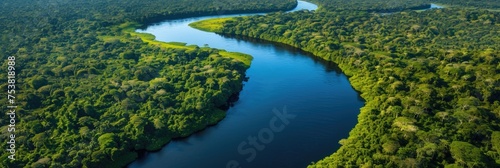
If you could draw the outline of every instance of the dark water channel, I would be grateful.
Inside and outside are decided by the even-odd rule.
[[[338,140],[348,137],[348,132],[356,125],[359,108],[364,104],[357,92],[353,90],[347,78],[334,64],[319,60],[309,54],[293,48],[273,43],[263,41],[221,36],[214,33],[200,31],[187,26],[192,22],[221,16],[201,17],[166,21],[139,31],[154,34],[159,41],[175,41],[202,46],[206,44],[211,47],[250,54],[254,57],[251,68],[247,70],[248,82],[246,82],[239,99],[227,112],[227,116],[218,124],[186,138],[173,140],[160,151],[150,153],[131,164],[129,168],[154,168],[158,167],[179,168],[214,168],[237,164],[243,168],[254,167],[305,167],[313,161],[317,161],[335,152],[339,147]],[[318,6],[300,0],[296,10],[304,9],[313,10]]]

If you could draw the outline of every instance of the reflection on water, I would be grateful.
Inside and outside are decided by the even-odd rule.
[[[333,153],[339,148],[338,141],[342,138],[346,138],[349,131],[355,126],[359,108],[364,104],[357,93],[352,89],[347,78],[335,64],[321,60],[298,49],[279,44],[264,41],[238,37],[227,37],[190,28],[188,24],[194,21],[214,17],[203,17],[164,22],[139,31],[154,34],[160,41],[178,41],[190,44],[202,45],[207,44],[211,47],[251,54],[254,58],[251,68],[247,70],[248,81],[240,94],[239,100],[227,112],[226,118],[217,124],[187,138],[173,140],[160,151],[149,153],[130,165],[131,168],[161,167],[185,168],[216,167],[225,167],[229,165],[238,165],[242,167],[304,167]],[[317,9],[316,5],[301,1],[297,8]]]

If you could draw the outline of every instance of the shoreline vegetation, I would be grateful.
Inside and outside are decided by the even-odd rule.
[[[189,0],[165,2],[160,0],[147,1],[129,0],[122,3],[104,0],[90,2],[82,0],[32,3],[28,1],[5,0],[1,7],[0,14],[7,17],[0,18],[2,34],[0,40],[2,51],[0,55],[5,61],[7,57],[15,54],[17,62],[17,82],[22,84],[16,94],[19,99],[18,111],[20,122],[16,124],[16,156],[16,160],[7,159],[8,153],[1,153],[2,165],[9,167],[123,167],[135,160],[139,152],[159,150],[172,139],[186,137],[209,126],[214,125],[225,117],[225,110],[236,100],[246,78],[245,71],[250,66],[252,57],[245,54],[175,42],[156,42],[154,35],[134,32],[136,28],[152,24],[161,20],[183,18],[194,16],[237,13],[247,13],[293,9],[298,3],[293,0],[266,0],[255,2],[244,2],[232,0],[221,0],[219,4],[208,0]],[[8,120],[0,120],[2,129],[6,128]],[[1,79],[8,79],[4,74],[0,74]],[[7,102],[4,95],[1,100]],[[6,81],[1,84],[6,87]]]
[[[139,151],[160,149],[174,137],[185,137],[219,121],[224,117],[228,100],[241,90],[245,72],[251,61],[246,55],[206,47],[186,46],[182,43],[166,43],[153,41],[155,36],[133,32],[137,25],[130,23],[141,23],[146,26],[163,20],[216,14],[245,13],[291,9],[298,4],[293,0],[269,0],[241,2],[236,0],[221,0],[220,4],[210,0],[161,1],[124,0],[119,2],[108,0],[89,1],[83,0],[38,1],[18,0],[4,0],[0,7],[0,32],[0,57],[16,56],[16,74],[19,122],[16,122],[16,149],[17,161],[9,160],[7,151],[0,156],[2,165],[9,167],[123,167],[136,159]],[[340,141],[343,147],[335,154],[316,164],[320,166],[337,165],[394,165],[443,161],[437,164],[452,163],[459,166],[482,166],[499,160],[500,136],[495,120],[500,111],[498,100],[498,76],[491,75],[495,70],[492,64],[498,64],[498,47],[473,41],[477,46],[459,43],[463,48],[448,48],[432,53],[431,49],[401,50],[406,43],[399,34],[380,45],[368,38],[347,36],[354,26],[331,33],[342,37],[341,41],[331,41],[321,46],[303,41],[295,32],[297,27],[283,23],[273,26],[256,23],[261,27],[280,29],[286,38],[264,31],[265,37],[247,34],[253,27],[237,30],[223,30],[230,34],[243,34],[247,36],[278,41],[311,51],[316,55],[324,55],[326,59],[339,63],[351,80],[361,82],[353,85],[362,91],[367,104],[361,111],[359,123],[378,123],[356,126],[348,139]],[[450,18],[460,23],[467,21],[463,27],[473,28],[480,24],[488,29],[474,32],[468,29],[473,39],[483,35],[488,44],[495,40],[488,30],[499,23],[497,14],[473,10],[461,10],[463,18]],[[400,2],[375,5],[371,2],[334,0],[310,0],[321,5],[321,11],[358,9],[367,10],[374,7],[390,6],[379,10],[399,9]],[[449,30],[450,24],[424,28],[418,25],[410,28],[415,43],[429,42],[426,38],[414,39],[423,32],[433,37],[433,41],[446,47],[447,36],[464,34],[458,30]],[[411,65],[414,69],[408,71],[438,69],[440,74],[415,74],[421,81],[399,81],[405,77],[370,76],[368,72],[382,75],[402,71],[400,65]],[[331,15],[315,19],[335,18],[338,23],[364,22],[370,17],[358,11],[354,17],[338,12],[348,20]],[[439,0],[439,3],[454,3],[500,7],[494,2]],[[429,121],[456,133],[453,142],[442,138],[454,136],[449,132],[440,130],[436,133],[431,132],[435,126],[429,126]],[[346,53],[327,54],[341,48],[354,56],[347,59],[338,57]],[[372,47],[376,47],[372,55],[382,62],[363,59]],[[417,99],[412,99],[383,88],[412,93]],[[389,136],[366,134],[365,129],[379,134],[386,129],[393,131]],[[413,20],[405,14],[386,17],[396,20]],[[306,20],[302,26],[312,26],[311,30],[319,29],[318,25]],[[310,35],[321,40],[323,35],[301,31],[302,35]],[[7,88],[6,73],[1,73],[2,87]],[[4,131],[9,121],[0,119],[0,126]],[[291,14],[292,18],[279,18],[303,21],[300,16]],[[444,68],[436,61],[436,57],[447,63]],[[295,14],[317,17],[307,11]],[[442,102],[445,100],[460,105],[455,107]],[[260,18],[281,17],[279,13]],[[386,31],[377,29],[380,34],[393,35]],[[424,60],[421,55],[437,54]],[[389,25],[402,25],[381,19]],[[440,10],[454,15],[460,15],[449,10]],[[386,25],[378,25],[386,30],[391,28]],[[3,141],[8,135],[4,133],[0,136]],[[382,124],[383,128],[374,129],[377,124]],[[431,13],[443,18],[448,15]],[[431,100],[438,100],[437,104],[429,104]],[[471,40],[461,38],[450,41]],[[474,53],[462,49],[472,48]],[[239,20],[231,22],[235,27]],[[6,95],[0,101],[7,102]],[[391,96],[378,95],[385,92]],[[295,41],[286,41],[293,36]],[[436,84],[447,84],[432,88]],[[439,111],[428,110],[436,107]]]
[[[116,31],[121,31],[122,33],[129,34],[133,37],[137,37],[141,39],[141,41],[148,43],[148,44],[167,49],[170,48],[180,49],[184,49],[188,51],[192,51],[200,48],[199,46],[195,45],[186,46],[186,44],[181,42],[164,42],[155,40],[156,37],[154,35],[147,33],[141,33],[134,31],[141,27],[141,24],[133,22],[128,22],[117,26],[118,27],[112,28]],[[253,57],[247,54],[236,52],[230,52],[222,49],[218,49],[220,55],[223,57],[231,58],[243,63],[248,68],[250,67]],[[105,41],[117,40],[117,39],[122,41],[127,40],[122,37],[113,37],[108,36],[104,37],[97,37]],[[210,48],[208,47],[202,47],[205,48]]]
[[[234,20],[233,17],[228,17],[226,18],[216,18],[203,20],[195,22],[189,24],[189,26],[197,29],[200,30],[208,32],[214,32],[218,31],[222,29],[225,22]]]
[[[371,15],[373,11],[388,11],[374,7],[369,10],[337,10],[337,6],[328,6],[331,2],[340,0],[314,0],[321,5],[317,12],[300,11],[288,14],[274,13],[257,17],[239,17],[204,20],[189,25],[195,28],[224,35],[248,37],[286,44],[303,50],[323,59],[337,63],[366,102],[365,106],[361,108],[357,124],[348,137],[338,142],[342,145],[335,153],[317,162],[313,162],[310,167],[498,167],[500,163],[500,134],[498,121],[500,117],[499,48],[497,34],[500,30],[500,14],[488,9],[455,8],[450,6],[446,9],[440,9],[425,11],[404,11],[383,17]],[[350,4],[362,1],[348,1],[342,9],[351,8]],[[358,9],[370,6],[355,6]],[[372,2],[385,4],[376,0]]]
[[[152,25],[166,20],[170,20],[186,18],[195,17],[211,16],[220,15],[241,14],[263,13],[275,12],[280,11],[285,11],[293,9],[298,5],[297,1],[296,1],[282,0],[291,2],[286,5],[286,6],[267,9],[257,9],[235,10],[224,10],[222,7],[221,10],[216,11],[204,12],[196,12],[180,14],[159,14],[156,16],[151,16],[147,18],[141,19],[137,22],[144,23],[146,23],[141,26],[136,28],[138,28],[142,29],[147,27],[148,25]]]

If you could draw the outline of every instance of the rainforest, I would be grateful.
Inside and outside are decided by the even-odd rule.
[[[268,156],[269,160],[261,160],[245,159],[222,158],[230,162],[219,166],[273,167],[500,167],[500,1],[443,0],[310,0],[318,9],[289,11],[306,2],[291,0],[146,0],[93,0],[5,0],[0,3],[0,56],[4,70],[0,76],[2,110],[6,113],[0,117],[0,139],[5,148],[15,138],[15,160],[9,150],[0,153],[2,167],[138,167],[134,160],[155,156],[154,151],[176,151],[169,145],[185,141],[195,147],[189,139],[230,128],[242,133],[241,140],[227,135],[213,140],[225,145],[233,138],[236,145],[214,146],[220,150],[202,156],[186,155],[188,162],[201,162],[202,167],[211,167],[210,160],[224,155],[216,152],[233,151],[238,158],[238,143],[253,135],[265,140],[266,149],[256,146],[254,157]],[[224,39],[237,39],[237,43],[249,41],[260,45],[247,50],[215,44],[215,37],[201,44],[182,38],[196,34],[177,32],[181,36],[173,41],[138,30],[160,24],[164,21],[214,15],[227,17],[200,19],[188,25],[207,33],[214,32]],[[286,57],[271,57],[268,53],[284,54],[278,48],[261,53],[252,51],[265,49],[264,45],[279,46],[290,53],[300,53],[292,60],[306,60],[291,64]],[[269,141],[260,137],[271,121],[277,120],[275,116],[283,122],[284,131],[267,133]],[[15,132],[12,131],[9,101],[15,95]],[[298,117],[289,121],[278,117],[288,113]],[[340,84],[345,79],[345,85],[324,85],[329,78]],[[15,93],[10,92],[12,75],[15,71]],[[297,77],[289,79],[285,75],[262,78],[279,72]],[[171,164],[156,164],[171,167],[193,167]],[[305,69],[309,64],[322,70]],[[203,153],[203,146],[192,153]],[[429,9],[433,4],[444,8]],[[331,110],[341,104],[349,106]],[[258,125],[253,129],[243,129],[251,125]],[[269,119],[257,117],[269,114]],[[242,114],[241,121],[233,120]],[[265,109],[256,109],[272,103]],[[251,100],[252,94],[260,97]],[[244,16],[228,14],[249,14]],[[286,143],[287,147],[277,148]]]

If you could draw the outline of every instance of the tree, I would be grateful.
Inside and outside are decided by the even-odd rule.
[[[486,167],[485,161],[483,156],[481,150],[475,146],[467,142],[457,141],[453,141],[450,146],[450,152],[453,158],[458,165],[470,167]]]
[[[115,140],[116,140],[117,136],[113,133],[106,133],[102,135],[98,138],[98,141],[101,148],[101,150],[109,148],[117,147],[117,144]]]
[[[387,142],[382,145],[383,149],[384,152],[387,153],[392,154],[394,153],[399,149],[400,145],[397,141],[389,141]]]
[[[137,61],[138,61],[138,60],[140,56],[140,54],[138,54],[132,51],[126,51],[122,53],[121,52],[119,56],[121,57],[119,58],[127,59],[131,59]]]
[[[121,103],[122,108],[125,110],[130,110],[134,111],[137,110],[138,107],[136,102],[135,101],[128,98],[125,98]]]
[[[491,140],[492,148],[498,152],[499,154],[500,152],[500,131],[494,131],[491,136]]]
[[[39,88],[48,84],[48,80],[47,79],[40,76],[36,76],[36,77],[32,79],[30,83],[29,83],[31,87],[35,89],[39,89]]]

